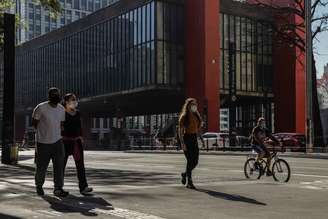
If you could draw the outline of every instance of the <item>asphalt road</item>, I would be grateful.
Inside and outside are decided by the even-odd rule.
[[[189,190],[180,184],[180,173],[184,168],[185,160],[182,154],[140,154],[115,152],[93,151],[85,152],[88,181],[95,191],[94,196],[83,197],[78,193],[77,180],[74,165],[71,158],[66,174],[65,187],[71,194],[68,198],[58,199],[52,196],[52,177],[49,173],[45,186],[47,195],[43,198],[36,196],[34,192],[34,178],[33,151],[23,151],[18,167],[0,165],[0,219],[11,218],[94,218],[159,219],[163,218],[176,219],[262,218],[328,218],[328,159],[285,158],[291,166],[292,174],[290,182],[284,184],[275,182],[272,177],[266,177],[260,180],[246,180],[242,171],[246,156],[229,156],[201,155],[199,165],[194,172],[194,182],[199,190]]]

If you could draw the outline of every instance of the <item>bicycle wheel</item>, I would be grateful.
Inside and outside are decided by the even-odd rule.
[[[290,178],[291,173],[289,165],[286,161],[282,159],[279,159],[275,161],[272,167],[272,172],[274,180],[280,182],[288,182]]]
[[[254,158],[250,158],[245,162],[244,167],[244,173],[246,178],[249,179],[259,179],[261,176],[261,167],[259,168],[255,168],[254,164],[255,164],[256,159]]]

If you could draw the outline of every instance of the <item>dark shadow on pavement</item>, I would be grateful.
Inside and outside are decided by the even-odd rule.
[[[89,196],[85,197],[78,197],[73,195],[69,195],[69,196],[65,198],[60,198],[62,199],[55,197],[46,195],[42,197],[42,198],[50,204],[50,208],[56,211],[63,213],[79,213],[85,216],[88,216],[93,217],[98,215],[96,209],[107,210],[112,210],[114,209],[112,205],[104,199],[100,197]]]
[[[153,184],[161,185],[170,184],[174,180],[175,182],[175,174],[170,173],[152,172],[145,172],[141,169],[140,171],[128,170],[111,169],[93,168],[86,168],[86,175],[90,185],[136,185],[142,186],[143,185],[155,185]],[[34,189],[34,184],[32,187],[28,185],[26,186],[22,180],[28,180],[26,179],[34,180],[34,175],[35,169],[34,165],[16,164],[18,165],[0,165],[0,171],[1,181],[9,182],[8,179],[9,180],[14,179],[18,182],[10,182],[17,185],[23,185],[30,188]],[[77,175],[75,167],[67,167],[65,171],[65,182],[78,183],[76,179],[76,175]],[[52,173],[50,165],[47,174],[47,179],[52,181]]]
[[[196,191],[202,192],[207,194],[213,197],[218,198],[219,198],[231,201],[243,202],[251,204],[266,206],[268,204],[260,202],[254,199],[238,195],[224,193],[210,190],[202,189],[197,189]]]
[[[0,213],[0,218],[3,219],[21,219],[23,218],[18,217],[5,214]]]

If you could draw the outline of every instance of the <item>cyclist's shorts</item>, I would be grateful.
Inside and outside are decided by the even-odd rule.
[[[253,143],[252,148],[252,149],[256,151],[258,154],[265,154],[265,158],[266,157],[270,156],[270,153],[266,147],[261,145],[254,145]]]

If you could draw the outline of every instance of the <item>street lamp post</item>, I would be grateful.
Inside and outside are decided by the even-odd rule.
[[[236,74],[235,67],[235,43],[233,42],[229,42],[229,58],[228,62],[229,64],[228,68],[229,80],[229,141],[230,145],[234,144],[233,137],[233,131],[235,130],[236,126],[236,98],[237,100],[236,91],[236,79],[235,72]]]
[[[306,151],[308,152],[312,152],[313,150],[313,118],[312,107],[313,103],[312,96],[312,55],[313,50],[312,45],[312,25],[311,27],[312,19],[311,11],[312,1],[310,0],[306,0],[304,1],[305,7],[305,21],[306,27],[305,25],[306,31],[306,79],[307,85],[306,83],[307,105],[307,125],[306,123],[307,131],[306,129],[307,140]]]

